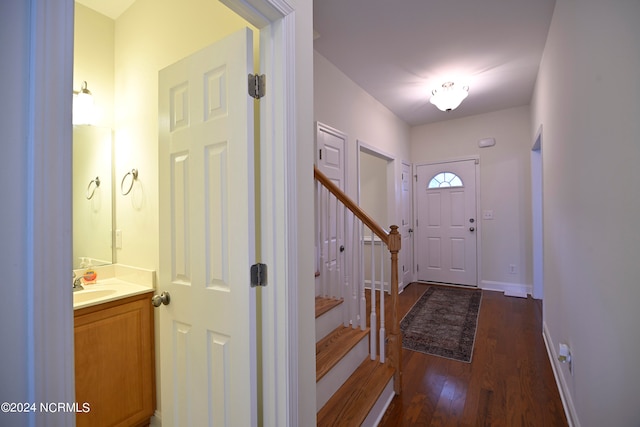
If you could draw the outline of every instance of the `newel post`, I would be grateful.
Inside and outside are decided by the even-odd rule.
[[[396,394],[400,394],[402,386],[402,339],[398,315],[399,310],[398,289],[399,285],[398,270],[398,253],[401,248],[401,236],[396,225],[392,225],[390,228],[388,248],[391,254],[391,303],[392,307],[391,320],[391,330],[389,336],[389,358],[391,366],[395,368],[394,385],[394,390]]]

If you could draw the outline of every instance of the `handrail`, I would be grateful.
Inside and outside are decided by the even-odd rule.
[[[324,186],[329,189],[332,194],[339,200],[379,237],[388,247],[389,245],[389,233],[385,230],[363,210],[331,180],[316,167],[314,165],[314,177]]]
[[[387,232],[334,183],[314,165],[314,177],[318,181],[325,187],[357,217],[383,241],[387,247],[391,255],[391,285],[390,289],[391,303],[392,308],[391,313],[391,328],[388,339],[389,363],[395,370],[394,381],[394,392],[400,395],[402,384],[402,340],[398,315],[399,310],[398,289],[399,285],[398,270],[398,253],[401,248],[401,236],[396,225],[390,225],[391,232]]]

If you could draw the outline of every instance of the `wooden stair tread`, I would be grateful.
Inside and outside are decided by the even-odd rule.
[[[322,408],[317,415],[317,423],[318,427],[327,426],[358,426],[362,424],[380,396],[385,387],[394,374],[394,369],[387,364],[382,364],[377,360],[371,360],[367,358]]]
[[[342,303],[344,301],[341,299],[330,298],[320,297],[315,297],[315,317],[317,318],[330,310],[334,307]]]
[[[369,327],[364,330],[358,329],[354,329],[350,327],[339,326],[328,335],[319,341],[316,345],[316,381],[318,381],[357,344],[369,333]]]

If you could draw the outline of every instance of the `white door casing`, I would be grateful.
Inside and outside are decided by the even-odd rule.
[[[252,30],[243,29],[160,71],[159,78],[159,153],[160,263],[158,271],[158,292],[170,292],[171,304],[159,307],[163,425],[171,426],[253,426],[257,425],[256,326],[255,295],[249,284],[249,269],[255,257],[253,103],[247,92],[247,74],[253,70]]]
[[[402,162],[401,183],[401,226],[402,250],[400,251],[401,257],[401,264],[400,273],[402,274],[401,281],[402,286],[401,290],[413,281],[413,238],[414,234],[413,229],[413,216],[412,165]]]
[[[417,267],[418,280],[425,281],[477,286],[477,238],[478,228],[476,200],[476,159],[416,166],[417,177],[416,188],[417,219],[416,228],[418,242]],[[463,186],[428,188],[430,180],[442,172],[453,173],[461,179]]]

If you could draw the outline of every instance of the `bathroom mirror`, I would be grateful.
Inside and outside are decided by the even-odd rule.
[[[73,269],[114,263],[113,250],[113,220],[114,216],[113,171],[113,134],[112,129],[103,127],[82,125],[73,127],[72,206],[73,224],[72,232],[73,240]]]

